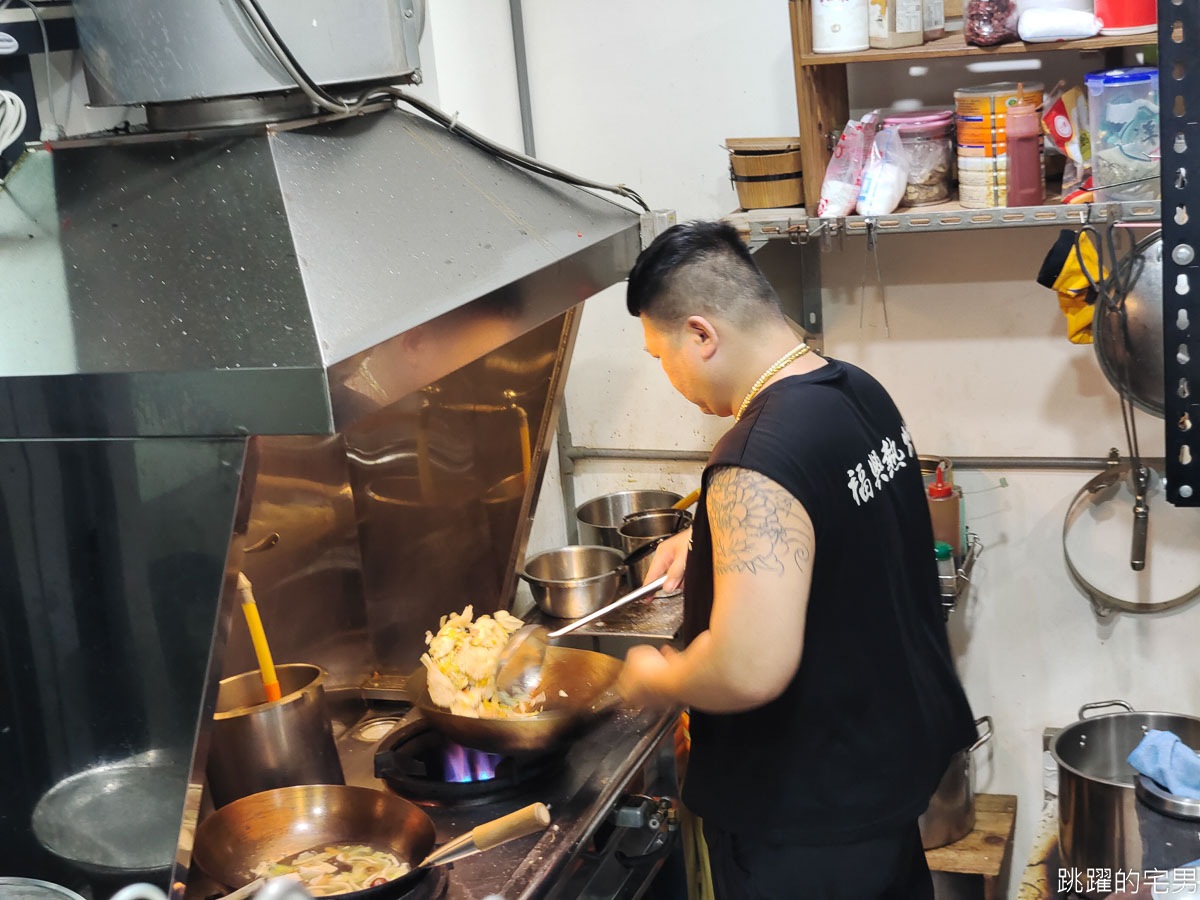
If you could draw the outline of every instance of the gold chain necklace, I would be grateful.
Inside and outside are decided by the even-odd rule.
[[[754,384],[743,400],[735,416],[735,421],[739,421],[750,403],[767,382],[776,374],[811,350],[810,346],[802,342],[769,367]]]

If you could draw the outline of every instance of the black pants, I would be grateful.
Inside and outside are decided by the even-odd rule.
[[[804,845],[727,833],[705,821],[704,834],[708,848],[717,900],[933,900],[934,893],[916,822],[886,837],[850,844],[827,846]]]

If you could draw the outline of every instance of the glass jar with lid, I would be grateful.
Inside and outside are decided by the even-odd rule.
[[[953,110],[935,109],[920,109],[909,112],[889,111],[882,120],[882,125],[897,127],[909,161],[909,176],[902,206],[919,206],[941,202],[950,199],[954,177],[954,161],[955,127]]]

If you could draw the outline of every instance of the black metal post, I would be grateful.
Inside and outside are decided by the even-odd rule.
[[[1196,428],[1200,423],[1200,198],[1200,59],[1196,55],[1200,42],[1200,2],[1196,0],[1158,0],[1158,25],[1163,244],[1163,332],[1164,347],[1166,475],[1168,500],[1179,506],[1200,506],[1200,442]]]

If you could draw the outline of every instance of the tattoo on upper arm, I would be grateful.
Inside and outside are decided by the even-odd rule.
[[[790,564],[802,572],[810,572],[814,541],[812,527],[798,500],[778,483],[755,471],[736,467],[723,467],[712,474],[707,493],[707,506],[713,545],[714,573],[785,574]]]

